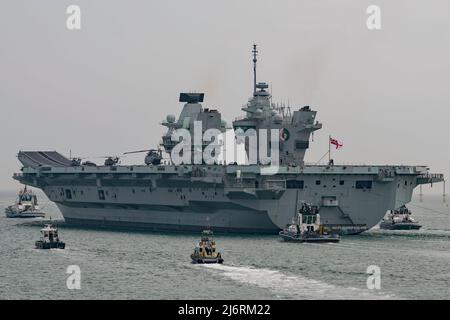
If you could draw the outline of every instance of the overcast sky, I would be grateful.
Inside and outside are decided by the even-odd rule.
[[[251,46],[255,41],[259,46],[258,79],[273,85],[273,100],[297,106],[309,105],[318,112],[316,119],[323,123],[323,129],[317,132],[305,161],[316,162],[326,151],[328,134],[344,142],[344,147],[333,154],[336,162],[376,164],[424,164],[430,166],[432,172],[440,172],[450,176],[449,140],[450,136],[450,1],[436,1],[295,0],[285,1],[242,0],[102,1],[31,1],[0,1],[0,102],[1,114],[0,191],[19,187],[10,177],[21,168],[16,156],[18,150],[57,150],[67,155],[88,156],[119,155],[123,152],[155,147],[165,130],[159,124],[167,114],[179,114],[182,106],[177,100],[180,91],[205,91],[205,107],[219,108],[228,123],[243,113],[240,109],[252,92]],[[69,31],[66,27],[66,9],[71,3],[81,6],[81,30]],[[368,30],[366,8],[371,4],[380,5],[382,30]],[[141,163],[144,153],[123,161]],[[432,192],[443,192],[440,184],[434,186]]]

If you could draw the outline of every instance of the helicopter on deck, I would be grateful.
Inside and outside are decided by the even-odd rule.
[[[80,166],[82,161],[82,159],[83,158],[75,157],[70,159],[71,161],[71,166]]]
[[[146,157],[145,155],[144,163],[147,165],[157,165],[161,164],[162,156],[162,150],[158,148],[158,149],[141,150],[137,151],[125,152],[124,155],[138,153],[147,152]]]
[[[117,156],[104,156],[99,158],[105,158],[104,165],[105,166],[114,166],[118,164],[120,164],[120,158]]]
[[[80,166],[96,166],[98,165],[93,162],[85,160],[88,157],[72,157],[70,158],[71,162],[71,166],[75,167]],[[83,161],[84,160],[86,161]]]

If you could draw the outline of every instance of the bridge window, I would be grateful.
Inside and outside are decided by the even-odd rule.
[[[321,181],[320,180],[316,180],[315,184],[316,182],[316,185],[320,185],[321,183]]]
[[[71,190],[67,189],[66,188],[65,193],[67,199],[72,199],[72,195]]]
[[[296,140],[295,143],[295,148],[298,149],[305,149],[309,148],[309,141],[304,141]]]
[[[286,188],[289,189],[303,189],[304,187],[304,181],[302,180],[287,180],[286,183]]]
[[[340,180],[339,183],[340,185],[344,185],[345,181],[344,180]]]
[[[372,187],[372,181],[356,181],[356,186],[355,184],[356,189],[371,189]]]
[[[104,190],[98,190],[98,195],[100,200],[105,200],[105,195]]]

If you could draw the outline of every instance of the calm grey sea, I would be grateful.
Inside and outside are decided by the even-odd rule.
[[[61,239],[66,242],[66,250],[34,250],[34,243],[39,237],[40,228],[20,219],[6,219],[2,209],[15,201],[15,193],[1,193],[0,201],[0,299],[258,299],[450,299],[450,208],[437,196],[425,196],[422,203],[416,199],[409,207],[424,227],[418,231],[383,231],[375,228],[358,236],[346,236],[337,244],[307,244],[281,243],[276,236],[237,235],[217,234],[216,239],[225,261],[223,265],[191,265],[189,256],[199,238],[199,234],[145,233],[104,230],[88,230],[60,227]],[[366,285],[367,277],[366,270],[369,265],[378,265],[381,270],[381,290],[369,290]],[[68,265],[78,265],[81,270],[81,290],[69,290],[66,285]],[[38,193],[41,204],[52,219],[63,219],[55,205],[48,202],[42,193]]]

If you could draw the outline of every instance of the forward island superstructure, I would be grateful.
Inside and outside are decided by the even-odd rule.
[[[316,112],[306,105],[294,111],[273,104],[267,83],[257,83],[255,71],[253,95],[242,109],[246,114],[232,122],[234,132],[244,132],[248,130],[275,129],[279,132],[279,168],[275,174],[266,174],[267,163],[248,164],[223,163],[215,164],[175,164],[162,161],[146,161],[147,165],[112,165],[92,166],[75,162],[54,151],[22,151],[17,155],[23,166],[22,170],[13,177],[22,183],[42,189],[51,201],[55,202],[63,215],[66,223],[81,226],[97,226],[136,229],[183,231],[201,231],[207,226],[218,232],[266,233],[277,234],[298,211],[301,203],[306,202],[320,207],[321,223],[325,229],[343,234],[356,234],[375,226],[389,210],[394,210],[410,202],[414,188],[419,185],[443,181],[443,174],[430,174],[426,166],[382,165],[314,165],[305,164],[304,157],[310,143],[310,135],[323,126],[316,119]],[[161,146],[169,155],[176,144],[171,137],[175,129],[195,130],[195,122],[201,122],[203,131],[213,128],[225,133],[227,126],[218,110],[203,108],[204,95],[197,93],[181,93],[179,101],[185,104],[178,119],[169,114],[162,124],[168,129],[162,138]],[[256,45],[253,60],[256,72]]]

